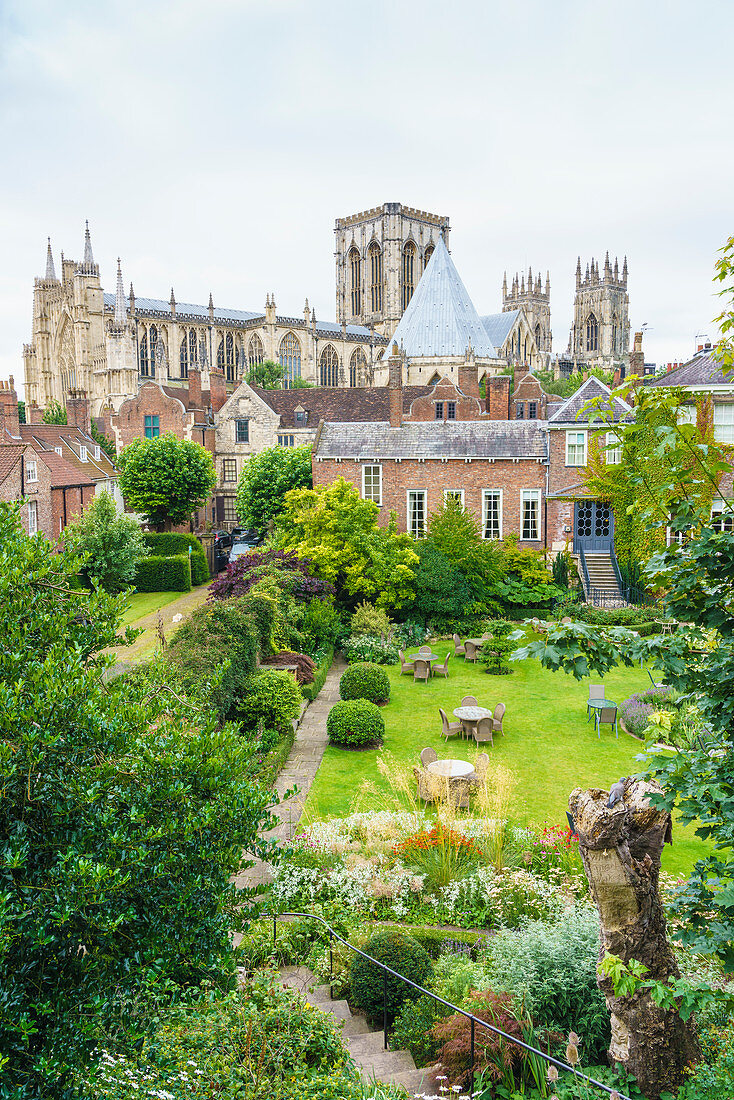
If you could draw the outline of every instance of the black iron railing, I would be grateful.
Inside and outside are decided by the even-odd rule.
[[[420,993],[430,997],[436,1002],[450,1009],[452,1013],[462,1015],[470,1021],[470,1080],[469,1097],[474,1095],[475,1039],[477,1025],[502,1037],[512,1044],[554,1066],[559,1070],[570,1074],[610,1095],[614,1091],[612,1087],[596,1080],[540,1050],[477,1017],[409,979],[350,943],[336,932],[324,919],[315,914],[299,912],[289,912],[272,915],[273,925],[273,948],[277,943],[277,922],[279,918],[300,918],[318,921],[329,932],[329,976],[330,992],[333,979],[333,940],[335,939],[353,952],[380,968],[383,973],[383,1023],[384,1049],[388,1050],[387,978],[388,974]],[[616,1089],[619,1100],[631,1100]]]

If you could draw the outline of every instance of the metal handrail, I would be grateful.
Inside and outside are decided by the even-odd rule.
[[[625,586],[622,581],[621,575],[613,544],[612,542],[609,549],[610,558],[617,583],[619,592],[621,597],[625,599],[625,593],[629,590],[629,586]]]
[[[388,1050],[387,974],[389,974],[421,993],[470,1020],[470,1097],[474,1092],[475,1033],[476,1023],[524,1050],[537,1056],[558,1069],[570,1073],[610,1095],[615,1089],[594,1079],[532,1046],[477,1017],[409,979],[350,943],[336,932],[324,919],[316,914],[299,912],[272,913],[273,927],[273,946],[275,950],[277,939],[277,922],[279,917],[295,917],[315,920],[321,923],[329,932],[329,968],[330,990],[333,977],[333,939],[335,938],[349,949],[382,969],[383,973],[383,1019],[384,1049]],[[621,1100],[631,1100],[617,1089],[617,1094]]]

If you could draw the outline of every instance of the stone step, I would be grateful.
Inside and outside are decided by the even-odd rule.
[[[352,1019],[352,1015],[346,1000],[337,1000],[325,1002],[315,1002],[309,997],[306,998],[313,1006],[326,1014],[332,1015],[339,1020],[348,1020]]]
[[[331,989],[329,984],[315,985],[308,996],[311,1003],[317,1004],[328,1003],[332,1002]]]
[[[348,1044],[350,1052],[355,1058],[359,1057],[363,1057],[371,1053],[384,1053],[384,1035],[383,1031],[368,1031],[360,1035],[351,1037]]]
[[[345,1038],[350,1037],[361,1036],[369,1033],[370,1029],[364,1017],[358,1016],[352,1016],[344,1021],[342,1033]]]
[[[363,1078],[368,1079],[374,1077],[385,1083],[391,1083],[396,1075],[408,1072],[415,1072],[416,1068],[412,1056],[406,1051],[393,1052],[387,1051],[380,1055],[376,1054],[368,1054],[363,1057],[353,1055],[355,1063],[361,1070]]]
[[[428,1068],[410,1070],[404,1071],[394,1075],[392,1079],[392,1084],[402,1085],[411,1095],[424,1087],[424,1082],[429,1075]]]

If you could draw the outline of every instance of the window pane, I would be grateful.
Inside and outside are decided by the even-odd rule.
[[[439,401],[435,403],[435,420],[443,420],[443,401]]]
[[[499,490],[484,490],[484,539],[499,539],[501,536],[501,494]]]
[[[456,403],[452,401],[448,401],[447,418],[449,420],[456,420]]]
[[[237,464],[235,459],[225,458],[223,461],[223,480],[226,482],[236,481],[237,477]]]
[[[236,499],[233,497],[224,497],[224,508],[223,517],[225,522],[230,523],[234,523],[237,521],[236,506]]]
[[[415,538],[422,538],[425,534],[425,509],[426,495],[424,490],[418,491],[409,491],[408,498],[408,526],[410,534]]]
[[[381,506],[381,465],[368,465],[363,467],[363,499],[371,501]]]
[[[524,419],[524,402],[516,402],[516,419]]]
[[[249,421],[246,419],[238,419],[236,422],[236,442],[249,442]]]
[[[717,442],[730,443],[734,443],[734,404],[714,404],[714,437]]]
[[[539,490],[523,490],[522,495],[522,540],[537,540],[539,537]]]

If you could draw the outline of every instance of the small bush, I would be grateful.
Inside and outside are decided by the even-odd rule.
[[[513,624],[505,620],[493,620],[486,625],[491,636],[490,640],[486,642],[479,654],[479,661],[484,666],[487,673],[494,675],[507,675],[513,672],[509,665],[509,657],[516,647],[516,643],[509,640],[508,635],[513,631]]]
[[[405,649],[414,646],[420,646],[425,640],[427,631],[423,623],[407,621],[397,625],[393,631],[393,640],[400,648]]]
[[[303,696],[308,700],[313,701],[323,686],[329,670],[333,662],[334,654],[334,646],[330,645],[321,661],[315,670],[313,682],[303,686],[302,691]]]
[[[266,659],[263,664],[274,667],[286,665],[296,665],[296,679],[299,685],[309,684],[313,682],[315,665],[312,659],[307,655],[284,650]]]
[[[435,1062],[440,1045],[432,1033],[432,1028],[437,1021],[447,1015],[447,1010],[432,998],[426,995],[404,1002],[395,1020],[390,1038],[391,1050],[408,1049],[418,1068]]]
[[[417,984],[425,986],[430,982],[433,972],[433,965],[429,956],[413,938],[400,931],[387,931],[379,933],[367,941],[364,947],[366,953]],[[368,1016],[375,1017],[382,1015],[384,1000],[384,972],[374,963],[355,955],[350,970],[350,983],[352,999],[355,1005],[362,1008]],[[406,1000],[416,1000],[420,993],[388,973],[386,1000],[388,1016],[393,1018]]]
[[[302,702],[302,694],[296,681],[290,673],[272,669],[260,673],[248,680],[245,693],[238,702],[237,711],[243,722],[248,728],[255,729],[260,721],[266,726],[284,732],[299,714]]]
[[[194,535],[170,532],[146,532],[143,537],[151,554],[164,557],[189,555],[189,546],[191,550],[190,561],[191,569],[191,580],[192,586],[202,584],[209,580],[209,572],[206,554],[200,542]]]
[[[384,737],[385,726],[383,717],[376,705],[366,700],[359,699],[339,702],[332,707],[327,719],[327,730],[331,744],[354,746],[371,746],[381,744]]]
[[[191,590],[191,573],[188,556],[177,555],[169,557],[151,556],[141,559],[137,564],[134,584],[138,592],[147,592],[170,591],[186,592]]]
[[[387,641],[376,635],[359,635],[351,638],[343,644],[344,655],[348,662],[371,662],[377,664],[395,664],[398,660],[398,645],[393,641]]]
[[[494,1082],[522,1080],[523,1051],[494,1032],[481,1026],[475,1028],[474,1053],[474,1067],[471,1063],[471,1023],[465,1015],[455,1014],[434,1024],[432,1034],[442,1045],[438,1053],[438,1058],[452,1081],[462,1086],[469,1083],[472,1067],[475,1073],[482,1071]],[[476,1017],[521,1040],[525,1039],[525,1028],[518,1018],[522,1011],[510,994],[489,991],[472,994],[469,1007]]]
[[[384,609],[379,609],[365,600],[362,604],[358,604],[351,618],[350,625],[352,635],[387,635],[391,628],[391,621]]]
[[[390,682],[387,674],[379,665],[365,662],[358,662],[349,666],[342,676],[340,682],[340,696],[342,700],[365,699],[377,704],[387,702],[390,696]]]
[[[305,645],[311,655],[315,655],[319,651],[326,651],[330,646],[334,648],[343,643],[347,634],[347,629],[341,615],[330,600],[322,598],[313,598],[305,607],[300,624],[300,630],[303,636]]]

